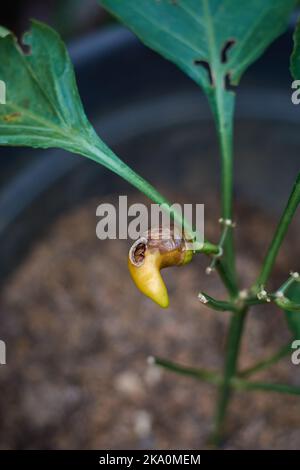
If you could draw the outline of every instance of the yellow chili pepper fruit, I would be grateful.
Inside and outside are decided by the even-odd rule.
[[[152,229],[133,244],[129,252],[128,265],[131,276],[138,289],[145,295],[151,299],[163,308],[167,308],[169,305],[168,291],[160,273],[161,269],[173,266],[181,266],[191,261],[193,254],[192,250],[187,249],[186,239],[178,236],[174,230],[164,229]]]

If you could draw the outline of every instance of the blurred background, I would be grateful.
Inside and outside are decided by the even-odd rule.
[[[166,271],[165,275],[171,298],[170,309],[162,311],[136,291],[127,272],[128,241],[99,241],[96,237],[96,207],[103,202],[117,203],[119,195],[127,194],[130,202],[147,202],[142,196],[117,177],[98,165],[62,151],[0,148],[0,338],[7,344],[7,364],[0,367],[0,448],[7,449],[132,449],[136,448],[195,449],[207,446],[216,395],[214,387],[163,371],[147,362],[147,357],[158,355],[191,366],[222,368],[228,315],[209,311],[196,300],[199,289],[222,299],[225,294],[216,276],[204,276],[207,259],[199,257],[184,269]],[[214,127],[206,100],[196,86],[175,67],[144,47],[126,29],[114,22],[94,0],[34,1],[16,0],[1,7],[1,24],[15,31],[19,38],[29,26],[29,18],[36,18],[53,26],[65,40],[75,67],[79,90],[88,116],[103,139],[128,163],[174,202],[205,203],[206,236],[216,242],[219,236],[219,156]],[[235,140],[236,162],[235,168],[236,234],[241,287],[247,287],[253,281],[298,171],[300,150],[299,109],[291,103],[291,79],[288,68],[292,29],[292,23],[290,30],[273,44],[262,58],[248,71],[239,88]],[[300,446],[299,398],[246,391],[235,395],[231,406],[223,448],[296,448]],[[242,348],[241,367],[247,367],[281,347],[291,338],[281,312],[270,306],[254,309],[249,318]],[[274,286],[281,285],[299,258],[299,212],[283,248],[272,281]],[[258,378],[300,385],[299,369],[286,357],[269,372],[261,373]]]

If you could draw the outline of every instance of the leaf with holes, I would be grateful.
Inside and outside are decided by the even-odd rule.
[[[299,312],[291,311],[285,311],[285,314],[288,325],[295,339],[300,339],[300,314]],[[297,304],[300,304],[300,283],[296,282],[288,289],[286,296],[287,295],[289,299]]]
[[[246,2],[238,0],[100,0],[101,4],[136,33],[143,42],[166,58],[174,62],[188,75],[202,87],[208,97],[217,120],[219,129],[229,125],[232,118],[234,99],[234,95],[230,88],[237,85],[243,73],[263,52],[270,43],[285,30],[290,14],[296,3],[296,0],[253,0]]]
[[[35,147],[61,147],[73,150],[79,145],[79,137],[83,134],[92,139],[95,138],[94,132],[84,113],[78,93],[72,66],[63,43],[55,32],[45,25],[34,21],[30,32],[25,34],[23,43],[31,49],[27,56],[22,50],[11,33],[4,29],[0,29],[0,49],[1,53],[0,76],[6,85],[6,104],[0,107],[0,143],[7,145],[29,145]]]
[[[157,203],[162,203],[166,200],[148,183],[138,175],[113,153],[97,135],[87,118],[84,111],[77,88],[72,64],[63,42],[54,30],[42,23],[33,20],[31,31],[24,35],[23,43],[30,48],[29,53],[25,54],[12,34],[6,28],[0,27],[0,77],[6,86],[6,103],[0,105],[0,145],[27,146],[43,148],[57,147],[83,155],[103,165],[125,179]]]

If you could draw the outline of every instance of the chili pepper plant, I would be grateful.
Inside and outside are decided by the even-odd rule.
[[[184,366],[162,358],[153,359],[158,366],[214,384],[219,390],[213,426],[212,441],[216,445],[221,442],[230,399],[234,390],[250,391],[254,390],[300,395],[300,388],[294,385],[257,381],[250,378],[253,374],[272,365],[291,352],[292,339],[300,339],[300,280],[298,259],[291,273],[286,273],[286,281],[274,291],[270,291],[268,284],[279,251],[300,202],[300,174],[295,175],[295,183],[287,197],[286,205],[274,234],[270,234],[270,243],[255,283],[242,290],[236,268],[234,232],[240,228],[235,223],[233,190],[234,174],[234,110],[240,79],[250,65],[259,58],[270,44],[285,31],[297,5],[296,0],[202,0],[101,0],[100,4],[126,25],[148,46],[175,64],[199,86],[199,92],[206,95],[213,115],[220,149],[221,184],[221,212],[219,216],[221,225],[219,241],[205,240],[195,252],[187,253],[184,244],[174,245],[172,254],[159,251],[151,235],[139,249],[137,265],[133,266],[129,255],[129,268],[136,285],[147,295],[163,307],[168,306],[168,294],[160,273],[160,268],[175,265],[185,265],[194,256],[206,256],[210,258],[210,270],[220,277],[228,292],[227,299],[215,299],[213,293],[198,292],[199,301],[207,307],[216,311],[228,312],[231,316],[223,372]],[[0,105],[0,145],[42,148],[57,147],[87,158],[115,173],[147,196],[154,203],[163,204],[176,223],[183,224],[186,234],[191,227],[173,210],[169,201],[145,179],[130,167],[105,144],[97,134],[85,114],[77,88],[73,68],[65,46],[58,34],[48,26],[37,21],[32,21],[30,31],[25,34],[20,45],[11,32],[4,27],[0,28],[0,79],[6,84],[6,103]],[[260,305],[262,309],[269,302],[275,303],[285,316],[292,335],[291,342],[246,370],[239,370],[238,363],[241,342],[246,318],[251,316],[251,306]],[[290,62],[291,74],[294,80],[300,79],[300,23],[295,29]],[[181,269],[189,269],[188,265]]]

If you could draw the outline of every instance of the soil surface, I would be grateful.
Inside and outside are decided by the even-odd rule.
[[[1,401],[0,447],[4,449],[77,449],[132,449],[136,448],[193,449],[206,447],[211,428],[216,396],[216,387],[165,371],[147,363],[147,357],[157,355],[186,365],[220,369],[223,363],[229,314],[210,310],[198,302],[197,295],[200,290],[221,299],[225,294],[216,274],[205,275],[208,258],[199,256],[188,266],[166,270],[164,274],[170,294],[170,309],[162,310],[136,290],[127,272],[127,255],[130,244],[126,241],[99,241],[96,237],[96,207],[102,200],[96,199],[73,210],[56,221],[43,239],[38,242],[2,290],[0,305],[1,320],[0,335],[7,342],[7,365],[2,367],[0,377]],[[300,406],[299,397],[261,392],[239,392],[234,395],[230,408],[223,447],[227,449],[297,449],[300,445]],[[255,208],[240,203],[237,208],[237,225],[238,263],[242,289],[249,286],[255,278],[276,222]],[[283,313],[272,305],[255,307],[248,316],[239,367],[246,367],[276,351],[290,339]],[[283,282],[299,257],[295,225],[283,248],[272,279],[273,287]],[[267,372],[257,374],[254,378],[300,385],[300,367],[292,365],[289,355]],[[219,208],[213,197],[208,197],[206,208],[206,237],[217,242],[220,228],[217,223]],[[134,193],[131,197],[133,202],[142,199]],[[111,195],[106,201],[115,202],[116,195]],[[164,193],[171,199],[174,195],[166,189]]]

